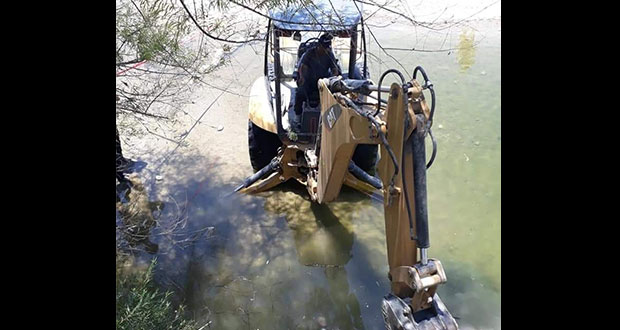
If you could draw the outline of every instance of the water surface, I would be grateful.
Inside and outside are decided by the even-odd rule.
[[[169,173],[165,182],[154,188],[153,193],[166,202],[159,227],[154,230],[153,239],[159,244],[157,280],[177,293],[177,298],[187,304],[193,317],[213,329],[314,329],[324,321],[330,329],[384,329],[379,307],[382,298],[389,290],[382,204],[345,187],[337,201],[324,205],[311,203],[304,188],[292,182],[257,196],[236,195],[222,198],[242,178],[251,173],[247,151],[247,97],[251,82],[262,73],[262,47],[255,45],[239,51],[228,69],[221,73],[224,86],[233,72],[238,78],[238,95],[225,93],[217,100],[209,91],[196,109],[202,111],[212,98],[219,102],[201,119],[209,125],[224,123],[224,134],[199,125],[187,140],[189,145],[184,154],[166,161]],[[395,59],[388,58],[375,43],[369,41],[369,63],[374,81],[388,68],[397,68],[410,77],[415,66],[422,65],[435,85],[437,104],[433,131],[438,143],[437,158],[427,174],[431,244],[428,256],[442,260],[449,282],[438,289],[440,295],[463,329],[499,329],[501,317],[501,255],[500,251],[501,173],[501,74],[500,21],[482,21],[441,31],[423,31],[400,23],[372,30],[384,48],[453,49],[445,52],[417,52],[389,51]],[[167,235],[156,236],[166,229],[165,221],[180,215],[187,219],[182,230],[189,235],[200,228],[213,227],[209,235],[198,235],[183,244]],[[389,76],[383,84],[389,84],[396,78]]]

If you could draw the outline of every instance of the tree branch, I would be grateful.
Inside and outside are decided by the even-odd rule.
[[[243,41],[230,40],[217,37],[210,34],[202,28],[192,15],[191,13],[185,4],[183,0],[180,0],[180,1],[186,12],[191,19],[198,28],[207,36],[212,39],[224,42],[235,43],[243,44],[246,43],[253,41],[261,41],[264,39],[251,39]]]
[[[116,63],[116,66],[122,66],[132,64],[138,63],[142,61],[143,60],[139,58],[135,58],[137,59],[131,60],[126,62]]]
[[[170,118],[168,117],[151,114],[143,112],[133,109],[121,106],[117,106],[117,109],[128,112],[143,115],[149,117],[151,117],[161,119],[165,119],[169,120]]]

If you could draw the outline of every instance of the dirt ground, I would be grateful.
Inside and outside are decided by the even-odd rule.
[[[223,182],[236,182],[252,172],[247,146],[247,117],[248,97],[252,82],[262,75],[262,54],[256,54],[250,45],[246,45],[239,49],[229,64],[224,66],[210,76],[207,82],[215,87],[205,86],[196,90],[192,96],[192,103],[176,115],[177,122],[162,128],[152,123],[147,123],[154,134],[146,134],[138,136],[124,136],[121,130],[124,155],[134,160],[146,162],[147,166],[141,173],[146,185],[161,192],[172,181],[179,181],[191,175],[216,177]],[[191,159],[201,159],[195,162],[187,161]],[[217,163],[217,169],[213,169],[213,163]]]

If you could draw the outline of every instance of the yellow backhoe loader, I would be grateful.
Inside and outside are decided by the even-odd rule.
[[[314,1],[315,6],[271,11],[265,51],[264,76],[256,80],[252,88],[249,106],[249,145],[251,162],[255,172],[236,188],[235,192],[250,193],[262,192],[293,178],[305,186],[313,202],[327,203],[337,198],[343,184],[370,195],[381,196],[384,207],[385,227],[391,291],[383,298],[382,311],[387,329],[458,329],[458,325],[437,294],[437,287],[448,281],[441,262],[428,256],[429,241],[426,182],[426,171],[435,157],[436,144],[431,131],[435,102],[433,85],[422,67],[415,67],[412,79],[406,79],[398,70],[390,69],[382,74],[377,84],[370,80],[367,65],[363,18],[354,2],[332,1]],[[382,83],[387,74],[396,74],[401,82],[383,87]],[[428,135],[434,148],[427,164],[425,139]],[[426,104],[424,92],[431,93],[431,107]],[[363,47],[358,47],[359,38]]]

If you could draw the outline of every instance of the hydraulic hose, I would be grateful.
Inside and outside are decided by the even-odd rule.
[[[413,79],[416,79],[417,72],[419,71],[422,75],[425,81],[425,83],[422,87],[424,88],[422,89],[429,89],[431,93],[431,100],[432,102],[430,114],[428,122],[428,127],[432,126],[432,120],[434,115],[435,105],[435,95],[432,82],[428,79],[428,76],[424,70],[421,66],[417,66],[414,70],[413,75]]]
[[[401,72],[395,69],[389,69],[382,74],[378,82],[378,86],[380,87],[382,86],[382,82],[385,76],[390,73],[397,73],[401,79],[402,85],[405,85],[405,79]],[[381,102],[377,102],[377,109],[373,115],[374,116],[375,116],[379,113],[380,109]],[[380,96],[381,94],[381,88],[379,88],[377,92],[377,99],[381,100]]]
[[[394,153],[392,149],[389,144],[385,135],[381,130],[381,124],[375,119],[373,114],[370,113],[370,111],[364,111],[357,106],[352,100],[347,97],[343,95],[339,94],[338,97],[342,100],[351,108],[359,114],[364,117],[368,119],[375,127],[389,155],[393,162],[395,169],[395,171],[392,177],[391,182],[393,183],[394,178],[398,173],[399,169],[398,162]]]
[[[431,94],[431,101],[432,103],[429,118],[427,124],[426,130],[430,136],[433,146],[432,154],[430,159],[427,165],[426,164],[426,169],[430,168],[436,156],[437,152],[437,143],[432,133],[431,127],[432,127],[433,120],[435,109],[436,100],[433,83],[428,79],[428,76],[424,70],[421,66],[417,66],[413,72],[413,79],[416,79],[417,73],[420,72],[424,78],[425,82],[423,86],[422,85],[423,89],[429,89]]]
[[[436,156],[437,150],[437,143],[432,133],[432,131],[430,127],[428,129],[429,137],[430,135],[431,139],[433,146],[432,154],[430,159],[427,165],[426,166],[427,170],[431,166]]]
[[[413,78],[416,79],[416,76],[418,71],[421,72],[422,76],[424,77],[425,81],[428,81],[428,77],[426,73],[422,67],[420,66],[418,66],[414,69],[413,74]]]
[[[270,174],[278,169],[279,163],[278,157],[275,157],[272,161],[260,170],[251,176],[245,179],[242,184],[235,188],[234,192],[237,192],[242,189],[246,188],[255,182],[262,178],[268,174]]]
[[[407,187],[406,171],[403,171],[402,175],[403,189],[404,190],[406,206],[409,224],[410,232],[410,239],[412,240],[416,240],[413,229],[414,225],[413,224],[411,208],[409,201],[409,197]],[[405,141],[405,147],[408,143],[412,143],[410,141],[415,133]],[[402,157],[402,162],[404,165],[405,159],[405,152],[403,152]],[[406,130],[405,133],[406,135]]]
[[[378,189],[382,189],[382,182],[377,178],[370,175],[363,170],[359,167],[352,161],[350,161],[350,163],[348,167],[348,169],[354,176]]]

